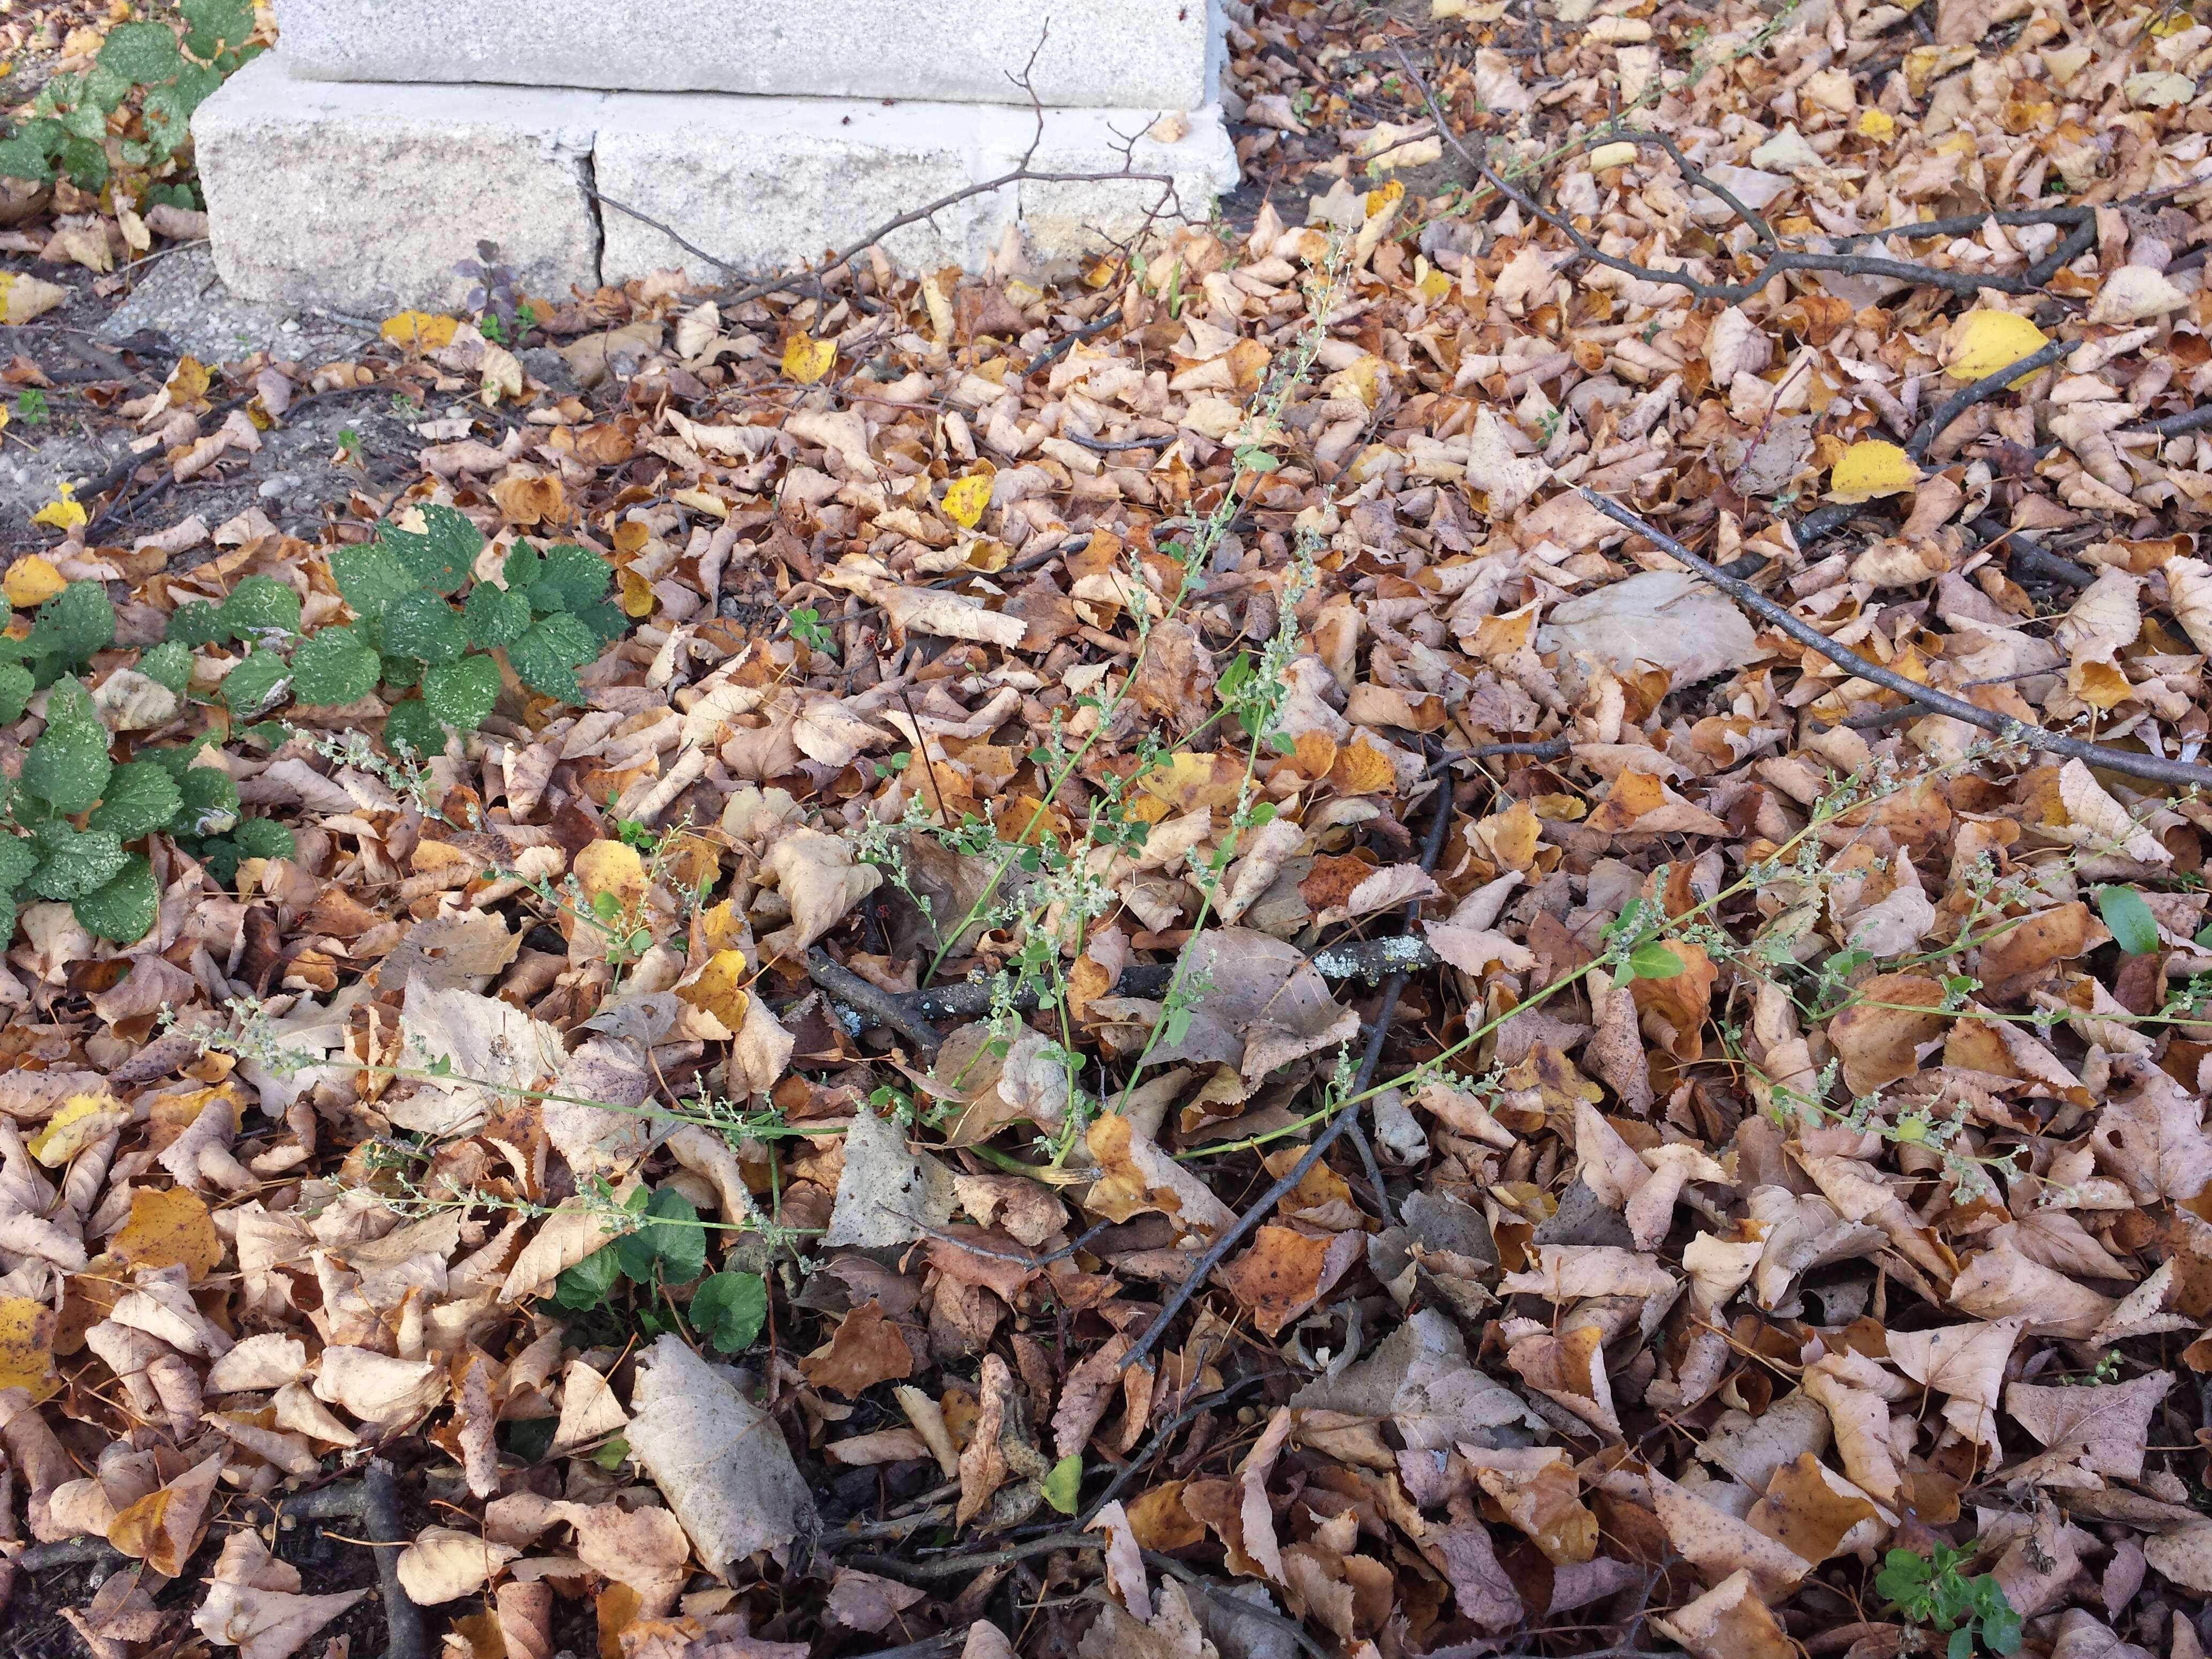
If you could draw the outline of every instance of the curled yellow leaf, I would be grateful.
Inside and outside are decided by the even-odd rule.
[[[453,317],[407,309],[386,319],[380,328],[383,339],[404,348],[428,350],[440,349],[452,343],[459,322]]]

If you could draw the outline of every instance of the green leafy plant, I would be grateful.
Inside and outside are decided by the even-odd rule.
[[[207,740],[174,748],[155,748],[119,763],[111,757],[111,738],[89,695],[75,678],[62,678],[47,689],[44,729],[28,750],[15,787],[0,796],[0,900],[12,911],[26,899],[69,902],[78,922],[94,935],[118,943],[136,942],[154,924],[160,896],[149,858],[129,848],[155,832],[166,832],[227,884],[243,857],[290,857],[297,850],[292,832],[269,819],[240,819],[238,787],[225,770],[191,763]]]
[[[120,168],[143,170],[168,161],[189,138],[191,115],[229,76],[261,50],[247,44],[255,25],[251,0],[179,0],[176,11],[186,28],[181,40],[169,21],[128,21],[112,27],[90,69],[51,78],[12,133],[0,141],[0,174],[45,184],[61,175],[85,191],[100,191]],[[123,138],[111,137],[111,117],[135,94],[140,94],[139,119]]]
[[[690,1304],[689,1317],[695,1331],[721,1353],[738,1353],[750,1346],[764,1324],[768,1310],[768,1292],[765,1280],[758,1274],[726,1270],[708,1276],[701,1283]]]
[[[37,387],[26,387],[17,396],[15,409],[15,416],[28,425],[44,424],[49,417],[49,404],[44,391]]]
[[[2003,1656],[2016,1652],[2021,1645],[2021,1621],[1993,1576],[1984,1573],[1969,1577],[1961,1571],[1971,1553],[1937,1543],[1929,1557],[1904,1548],[1888,1551],[1875,1588],[1909,1620],[1948,1634],[1945,1659],[1972,1659],[1977,1638],[1992,1652]]]
[[[192,648],[237,643],[251,648],[223,678],[222,698],[237,720],[253,721],[289,700],[306,706],[337,706],[357,701],[382,687],[417,688],[418,695],[395,706],[386,725],[387,740],[422,754],[442,750],[447,728],[473,731],[490,714],[504,682],[499,653],[523,684],[570,703],[583,700],[574,671],[625,631],[628,620],[606,600],[612,573],[604,559],[573,544],[511,550],[502,570],[505,585],[470,580],[484,538],[465,517],[447,507],[422,507],[420,532],[386,523],[374,542],[334,550],[331,573],[357,620],[300,636],[301,603],[294,590],[268,576],[247,576],[224,602],[190,601],[173,612],[161,651],[178,653],[164,665],[188,678]]]

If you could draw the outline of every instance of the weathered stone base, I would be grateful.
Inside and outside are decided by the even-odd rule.
[[[299,75],[313,79],[411,84],[424,82],[496,82],[529,86],[1026,104],[1016,80],[1024,76],[1047,106],[1188,110],[1212,101],[1218,23],[1204,0],[277,0],[283,47]]]
[[[898,215],[1016,167],[1038,128],[1030,112],[993,106],[676,94],[538,91],[494,86],[327,82],[300,79],[280,52],[256,59],[199,108],[192,125],[219,272],[240,298],[379,314],[410,306],[446,308],[466,289],[452,268],[489,239],[529,292],[556,297],[682,264],[701,282],[721,274],[638,219],[593,198],[596,192],[653,218],[748,274],[803,266]],[[1153,111],[1048,109],[1030,167],[1042,173],[1089,173],[1121,170],[1123,137],[1187,129],[1171,143],[1139,136],[1126,165],[1137,176],[1065,184],[1024,184],[963,201],[889,238],[885,252],[908,269],[982,265],[1008,222],[1019,222],[1036,259],[1057,265],[1139,229],[1150,216],[1203,220],[1215,195],[1234,186],[1238,167],[1218,106],[1159,125]]]

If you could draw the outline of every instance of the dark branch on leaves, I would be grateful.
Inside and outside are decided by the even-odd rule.
[[[2074,349],[2074,342],[2052,340],[2037,351],[1969,385],[1948,398],[1911,437],[1905,447],[1905,454],[1917,464],[1923,462],[1929,448],[1948,428],[1972,408],[2002,393],[2016,380],[2039,372]]]
[[[2212,768],[2069,738],[1989,710],[1912,680],[1829,640],[1816,629],[1747,584],[1727,574],[1643,519],[1597,492],[1578,487],[1578,494],[1608,517],[1641,536],[1798,643],[1857,677],[1906,697],[1910,702],[2027,748],[2081,761],[2086,764],[2179,787],[2212,787]]]

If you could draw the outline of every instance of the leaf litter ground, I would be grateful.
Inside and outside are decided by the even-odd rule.
[[[2212,1537],[2205,1461],[2212,1261],[2203,665],[2212,640],[2203,269],[2212,30],[2189,12],[2021,3],[1694,8],[1438,0],[1427,12],[1271,4],[1235,16],[1230,70],[1248,210],[1049,278],[1007,247],[984,276],[902,276],[872,256],[750,299],[678,271],[590,295],[520,295],[488,252],[466,316],[400,316],[349,356],[216,364],[70,331],[202,228],[61,183],[8,195],[10,447],[93,434],[102,460],[9,520],[9,1016],[0,1085],[0,1389],[11,1642],[23,1650],[317,1652],[767,1659],[879,1651],[1259,1656],[2201,1654]],[[92,62],[94,21],[23,44]]]

